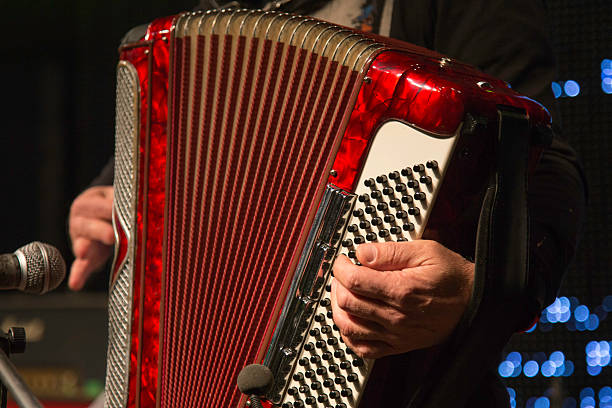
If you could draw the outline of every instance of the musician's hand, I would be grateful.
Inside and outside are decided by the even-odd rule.
[[[417,240],[408,242],[392,242],[363,244],[357,247],[356,255],[362,266],[355,265],[345,256],[338,257],[333,268],[335,277],[332,283],[332,304],[334,320],[339,329],[346,344],[362,357],[377,358],[440,344],[451,334],[465,310],[471,296],[475,265],[435,241]]]
[[[113,192],[112,186],[96,186],[86,190],[77,197],[72,204],[69,216],[69,232],[72,243],[72,249],[76,258],[71,267],[69,279],[69,287],[74,290],[81,290],[91,273],[102,267],[110,255],[114,239],[114,235],[111,218],[112,214]]]

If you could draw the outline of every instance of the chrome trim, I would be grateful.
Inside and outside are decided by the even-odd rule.
[[[18,288],[20,291],[24,291],[26,287],[27,281],[27,261],[25,257],[25,256],[21,250],[17,250],[14,254],[16,255],[20,268],[21,275],[20,282]]]
[[[119,236],[118,230],[119,226],[127,236],[127,251],[125,257],[117,267],[118,249],[116,244],[114,264],[118,272],[109,290],[109,336],[104,406],[111,408],[125,407],[127,403],[129,378],[133,286],[134,254],[135,250],[134,235],[136,219],[136,211],[138,163],[138,146],[140,102],[139,82],[138,73],[133,65],[122,60],[117,67],[117,91],[115,173],[115,194],[113,206],[113,223],[115,238]],[[115,212],[120,225],[115,223]]]
[[[271,369],[275,379],[275,385],[268,397],[275,403],[279,401],[286,385],[284,379],[296,363],[295,358],[299,353],[304,338],[303,333],[308,327],[314,311],[321,297],[321,290],[331,270],[332,263],[338,250],[352,209],[356,200],[356,195],[348,193],[330,184],[326,188],[302,253],[269,348],[263,364]]]

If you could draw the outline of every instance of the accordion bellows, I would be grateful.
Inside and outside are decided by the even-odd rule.
[[[333,324],[327,289],[334,257],[340,252],[354,258],[354,247],[362,242],[416,239],[429,236],[464,254],[472,252],[479,201],[491,170],[497,105],[504,104],[528,110],[534,123],[548,123],[547,113],[536,103],[513,93],[506,85],[457,62],[407,44],[399,44],[308,18],[262,11],[232,10],[185,14],[154,21],[142,41],[122,46],[118,75],[114,222],[117,242],[110,292],[110,332],[106,393],[107,407],[237,407],[246,402],[236,387],[236,376],[245,365],[258,362],[270,366],[276,380],[265,404],[286,407],[335,407],[378,406],[386,385],[369,377],[393,364],[364,361],[347,349]],[[389,401],[403,401],[408,397],[400,393]]]

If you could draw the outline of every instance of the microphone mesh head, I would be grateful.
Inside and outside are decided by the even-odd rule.
[[[32,242],[18,249],[16,253],[20,252],[25,259],[26,279],[24,292],[36,294],[42,294],[54,289],[61,283],[65,276],[66,266],[64,261],[58,249],[48,244],[37,242]]]

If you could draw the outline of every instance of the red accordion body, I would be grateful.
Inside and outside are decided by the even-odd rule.
[[[110,407],[235,407],[244,402],[235,384],[238,371],[247,364],[258,362],[272,366],[276,381],[268,402],[281,406],[378,406],[369,395],[385,392],[383,381],[367,380],[378,369],[348,352],[337,334],[320,337],[333,323],[326,309],[326,283],[334,256],[341,252],[350,255],[358,242],[434,238],[463,255],[471,255],[480,203],[493,163],[499,104],[525,110],[532,126],[549,124],[548,113],[538,104],[513,92],[508,86],[465,65],[417,47],[375,38],[311,19],[280,14],[241,10],[184,15],[154,21],[141,42],[122,46],[118,72],[115,228],[118,242],[110,292],[110,336],[106,396]],[[334,391],[339,395],[313,391],[293,396],[292,380],[320,363],[303,347],[318,335],[325,367],[347,361],[353,382]],[[311,381],[333,380],[341,375],[329,373]]]

